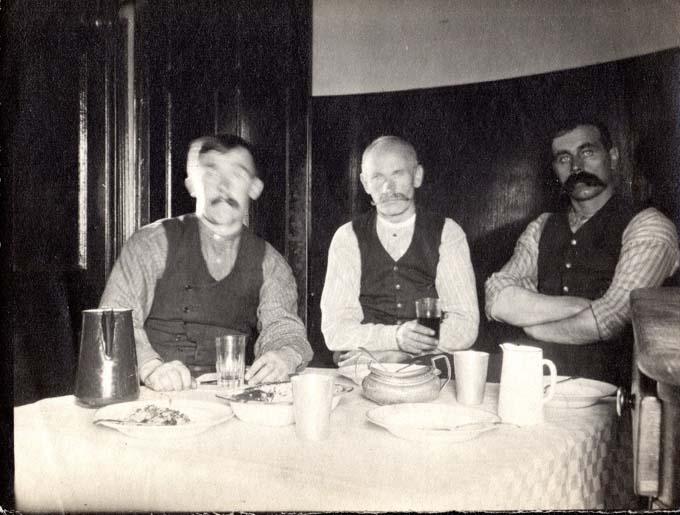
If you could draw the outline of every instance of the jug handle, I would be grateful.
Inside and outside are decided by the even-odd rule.
[[[542,365],[548,367],[550,371],[550,387],[547,389],[548,391],[547,395],[543,397],[543,404],[544,404],[552,399],[554,395],[557,375],[556,367],[552,361],[547,359],[542,359]]]
[[[102,318],[101,320],[105,359],[112,359],[113,350],[112,350],[114,334],[115,315],[112,309],[102,311]]]
[[[447,369],[447,377],[443,384],[439,387],[441,392],[445,386],[450,382],[451,378],[451,367],[450,362],[447,356],[442,354],[432,357],[431,360],[432,366],[436,368],[435,362],[439,359],[444,359]]]

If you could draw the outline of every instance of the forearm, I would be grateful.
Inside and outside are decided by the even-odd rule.
[[[435,282],[436,289],[446,315],[442,321],[438,348],[442,351],[451,351],[469,348],[473,344],[477,337],[479,325],[479,311],[476,286],[476,280],[470,257],[467,239],[462,229],[449,219],[446,219],[439,252],[440,260],[438,264]]]
[[[281,350],[286,356],[286,361],[291,367],[291,372],[303,367],[312,359],[313,352],[307,339],[304,324],[297,314],[297,287],[290,268],[282,256],[267,243],[265,257],[263,264],[263,282],[260,292],[258,311],[258,322],[260,334],[255,346],[255,354],[256,358],[267,352],[274,350]]]
[[[443,352],[451,352],[457,350],[463,350],[471,347],[477,338],[479,325],[479,317],[478,312],[461,314],[455,313],[448,313],[446,319],[442,321],[438,349]]]
[[[574,315],[561,320],[540,324],[525,327],[525,332],[530,336],[538,340],[563,344],[579,345],[597,342],[601,339],[596,321],[592,311],[589,307]]]
[[[487,310],[491,319],[522,327],[561,321],[574,316],[590,306],[590,301],[584,298],[568,296],[551,296],[542,294],[517,286],[507,286],[496,295],[494,303]]]
[[[322,331],[327,347],[333,351],[342,351],[355,350],[361,347],[378,351],[399,351],[396,336],[397,325],[374,324],[361,324],[359,320],[352,318],[337,318],[322,317]]]

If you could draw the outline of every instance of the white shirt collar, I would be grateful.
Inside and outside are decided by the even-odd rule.
[[[409,218],[403,221],[399,222],[391,222],[385,219],[379,215],[377,217],[377,224],[378,224],[387,228],[394,229],[401,229],[409,227],[414,226],[415,223],[416,213],[413,213]]]

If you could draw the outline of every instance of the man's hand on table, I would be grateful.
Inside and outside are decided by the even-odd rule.
[[[287,381],[292,371],[290,363],[286,360],[285,353],[279,350],[273,350],[265,353],[255,360],[246,373],[245,378],[246,382],[250,385],[283,381]]]
[[[397,330],[396,335],[397,344],[399,349],[410,354],[421,354],[430,352],[436,350],[438,344],[438,340],[434,338],[435,332],[434,330],[417,323],[417,320],[411,320],[400,325]]]
[[[143,381],[146,386],[157,391],[177,391],[192,388],[196,388],[196,381],[192,378],[189,369],[181,362],[176,360],[169,362],[165,362],[156,367],[152,372],[147,375]]]

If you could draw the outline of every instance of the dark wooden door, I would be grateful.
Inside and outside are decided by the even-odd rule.
[[[5,107],[6,163],[9,173],[9,202],[4,202],[6,242],[3,269],[8,283],[14,357],[14,402],[18,404],[48,395],[71,393],[74,379],[81,309],[97,306],[110,260],[109,236],[111,219],[111,140],[112,2],[28,0],[11,4],[6,16],[6,44],[3,65],[4,94],[10,100]]]
[[[196,206],[184,187],[187,150],[191,140],[202,135],[227,132],[242,136],[255,146],[257,165],[265,186],[262,196],[251,205],[249,226],[286,257],[294,272],[298,285],[300,315],[306,319],[307,223],[308,170],[307,165],[307,107],[309,91],[309,61],[311,41],[311,3],[307,0],[225,1],[182,1],[150,0],[137,7],[138,68],[141,78],[142,125],[148,135],[148,145],[140,162],[148,174],[148,212],[142,216],[145,222],[192,212]]]

